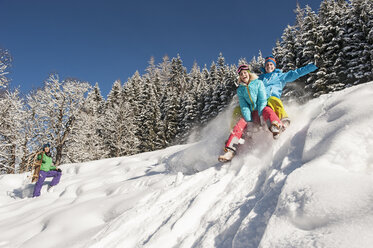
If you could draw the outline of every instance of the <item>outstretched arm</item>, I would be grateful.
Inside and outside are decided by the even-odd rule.
[[[291,82],[292,82],[301,77],[308,74],[309,73],[314,71],[319,68],[318,67],[311,63],[303,67],[293,70],[289,71],[289,72],[285,73],[281,76],[281,80],[283,83],[283,87],[286,83]]]

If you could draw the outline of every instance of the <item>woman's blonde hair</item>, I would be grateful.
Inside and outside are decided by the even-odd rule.
[[[249,71],[249,82],[254,81],[252,80],[258,79],[258,78],[257,74],[253,73]],[[236,85],[238,86],[241,82],[240,76],[238,76],[238,80]]]

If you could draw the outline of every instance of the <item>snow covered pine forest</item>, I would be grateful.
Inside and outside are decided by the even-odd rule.
[[[266,133],[254,134],[254,146],[247,147],[247,151],[228,164],[217,164],[217,157],[229,132],[230,115],[235,98],[236,65],[227,65],[222,54],[208,67],[200,68],[196,63],[188,73],[179,56],[170,60],[166,55],[158,65],[152,58],[144,76],[137,72],[125,83],[116,80],[106,100],[102,97],[98,84],[94,87],[75,79],[60,79],[57,74],[50,75],[43,88],[29,93],[25,98],[16,90],[11,92],[7,75],[11,62],[10,50],[0,49],[0,86],[2,90],[0,98],[0,247],[309,247],[369,247],[373,242],[372,187],[372,137],[371,118],[365,109],[372,109],[373,79],[373,2],[369,0],[353,1],[323,1],[317,14],[308,7],[296,9],[296,23],[286,28],[273,50],[280,68],[286,71],[314,61],[320,69],[286,88],[283,98],[292,120],[292,125],[276,142]],[[28,178],[27,159],[46,142],[52,143],[54,159],[63,171],[62,179],[52,192],[42,192],[42,196],[36,199],[29,198],[33,187]],[[264,57],[260,54],[249,62],[254,72],[258,73]],[[241,59],[238,64],[248,61]]]

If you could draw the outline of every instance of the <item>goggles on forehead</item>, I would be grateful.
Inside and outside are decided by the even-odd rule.
[[[247,65],[243,65],[239,66],[239,68],[237,69],[237,73],[240,74],[241,71],[244,70],[248,70],[249,72],[249,66]]]

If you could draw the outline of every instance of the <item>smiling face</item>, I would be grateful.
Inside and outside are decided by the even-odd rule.
[[[250,80],[250,75],[248,71],[246,70],[242,70],[239,75],[240,79],[241,82],[248,83]]]
[[[47,145],[44,149],[44,150],[47,154],[50,150],[50,149]]]
[[[274,71],[275,67],[275,65],[271,62],[267,62],[265,65],[265,69],[266,73],[270,73]]]

